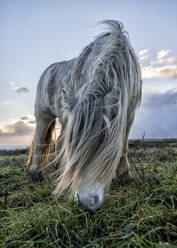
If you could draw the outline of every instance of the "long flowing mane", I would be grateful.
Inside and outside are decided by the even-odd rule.
[[[119,163],[123,147],[127,125],[129,125],[129,116],[131,113],[141,101],[141,79],[140,68],[134,51],[130,44],[127,33],[123,29],[123,25],[117,21],[105,21],[101,23],[108,25],[109,31],[99,36],[89,45],[85,48],[74,62],[71,72],[71,77],[70,81],[72,90],[68,92],[63,92],[63,104],[67,121],[61,138],[62,142],[62,147],[57,159],[61,163],[61,167],[58,172],[58,185],[55,191],[55,195],[60,195],[66,188],[71,196],[76,192],[84,176],[89,172],[91,180],[89,182],[90,185],[99,182],[109,185]]]

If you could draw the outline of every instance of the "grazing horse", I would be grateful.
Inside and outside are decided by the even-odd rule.
[[[129,41],[127,33],[123,30],[123,26],[120,22],[112,20],[106,20],[101,23],[108,25],[108,32],[99,35],[95,40],[85,47],[78,57],[70,60],[52,64],[45,70],[40,79],[38,85],[35,106],[36,128],[35,134],[29,158],[28,165],[34,178],[40,180],[42,164],[45,162],[52,139],[52,133],[55,128],[56,118],[58,118],[61,125],[61,134],[58,140],[59,147],[55,159],[60,165],[58,171],[57,185],[54,193],[58,196],[66,189],[69,196],[77,196],[77,199],[87,208],[94,211],[99,208],[103,201],[105,190],[109,189],[110,183],[115,175],[118,182],[131,182],[132,178],[129,168],[127,157],[129,132],[133,122],[136,108],[141,103],[142,82],[140,68],[136,55]]]

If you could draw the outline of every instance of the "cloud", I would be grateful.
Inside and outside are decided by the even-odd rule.
[[[154,61],[151,62],[151,65],[162,64],[173,64],[177,63],[177,57],[171,57],[169,58],[165,58],[164,60],[164,58]]]
[[[177,63],[177,56],[173,57],[165,58],[163,57],[166,57],[170,51],[171,50],[162,50],[159,52],[157,52],[157,58],[156,60],[151,62],[151,65],[162,64],[173,64]]]
[[[131,131],[131,138],[141,138],[145,131],[145,138],[167,138],[172,137],[170,138],[177,137],[177,100],[177,87],[176,89],[168,91],[164,93],[160,93],[156,92],[149,94],[144,94],[144,95],[141,107],[137,113],[135,121]]]
[[[34,125],[29,125],[31,124],[31,120],[22,120],[20,119],[13,123],[7,123],[3,125],[1,125],[0,130],[0,145],[29,145],[31,142],[34,131]]]
[[[30,90],[26,87],[14,87],[15,92],[18,93],[28,93],[29,91]]]
[[[19,85],[18,87],[16,83],[12,81],[11,83],[10,81],[10,84],[12,88],[15,92],[19,94],[20,93],[28,93],[29,91],[29,89],[27,87],[23,86],[19,87]]]
[[[0,137],[17,136],[22,136],[31,134],[31,133],[33,130],[33,128],[31,127],[26,123],[22,121],[17,121],[16,123],[10,124],[4,124],[0,129]]]
[[[156,67],[152,66],[142,67],[142,76],[145,80],[145,78],[149,79],[154,78],[177,78],[177,65],[167,65],[163,66],[160,67],[158,66]]]
[[[30,115],[30,114],[26,116],[23,116],[19,119],[25,122],[26,123],[32,123],[30,124],[34,123],[32,124],[36,123],[34,115]]]
[[[142,56],[138,58],[140,59],[138,60],[143,61],[149,58],[149,56],[147,55],[146,56]]]
[[[157,58],[160,59],[161,59],[166,56],[170,53],[170,52],[169,48],[168,50],[160,50],[157,54]]]
[[[15,85],[15,82],[11,81],[13,82],[10,82],[10,85],[13,86]]]
[[[28,123],[31,124],[36,124],[36,121],[35,120],[31,121],[33,120],[30,121],[29,119]]]
[[[144,50],[140,50],[138,53],[139,59],[140,61],[145,60],[149,57],[148,52],[148,50],[146,49],[142,49]]]
[[[24,116],[19,119],[23,120],[28,120],[28,116]]]
[[[35,126],[36,123],[35,118],[33,115],[25,115],[27,116],[23,116],[18,120],[13,121],[13,123],[8,123],[1,125],[0,126],[0,146],[9,146],[16,145],[14,146],[20,145],[24,146],[29,145],[32,143],[32,139],[34,134]],[[58,121],[57,119],[56,122],[56,137],[60,134],[61,130],[61,126]]]
[[[143,56],[148,53],[148,49],[142,49],[144,50],[140,50],[138,53],[139,56]]]
[[[150,65],[144,66],[141,67],[143,80],[144,79],[146,79],[159,78],[157,79],[164,78],[177,78],[177,56],[167,58],[166,56],[170,53],[170,52],[169,48],[168,50],[159,50],[161,51],[157,52],[157,56],[156,60],[150,62]],[[140,57],[139,58],[140,60],[147,56],[148,51],[149,50],[145,49],[143,50],[142,50],[138,53]]]

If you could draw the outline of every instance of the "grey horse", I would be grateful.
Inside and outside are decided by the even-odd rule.
[[[60,149],[59,148],[54,160],[61,164],[57,172],[58,178],[56,184],[55,195],[59,196],[63,191],[67,193],[69,197],[76,196],[83,205],[87,208],[94,211],[99,208],[104,199],[105,191],[108,190],[111,182],[114,177],[120,182],[132,182],[132,177],[129,168],[129,164],[127,159],[128,145],[128,136],[134,119],[136,107],[141,103],[142,84],[140,68],[137,58],[133,49],[130,44],[128,36],[120,22],[112,20],[106,20],[101,23],[108,25],[109,31],[100,35],[95,40],[85,47],[79,56],[71,60],[55,63],[49,66],[42,75],[38,83],[35,106],[36,127],[35,134],[29,157],[28,165],[34,178],[39,179],[41,175],[42,164],[48,163],[46,161],[52,139],[52,133],[55,128],[56,118],[58,118],[61,125],[61,134],[58,141]]]

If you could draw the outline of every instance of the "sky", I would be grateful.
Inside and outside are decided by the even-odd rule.
[[[121,0],[81,0],[36,0],[1,0],[0,3],[0,76],[0,146],[11,145],[29,145],[32,139],[35,125],[34,112],[34,104],[37,84],[40,76],[46,67],[52,63],[77,57],[84,47],[95,38],[94,37],[105,30],[103,25],[94,25],[103,19],[115,19],[121,21],[129,34],[131,43],[137,53],[141,67],[143,79],[143,95],[141,107],[137,112],[135,120],[131,131],[130,138],[141,138],[144,134],[146,138],[168,138],[177,137],[177,31],[176,27],[177,19],[177,0],[168,1],[164,0]]]

